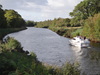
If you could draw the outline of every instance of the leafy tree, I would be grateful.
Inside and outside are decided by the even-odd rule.
[[[25,22],[21,16],[21,15],[16,12],[17,11],[11,10],[5,10],[5,15],[7,22],[8,27],[13,28],[17,27],[21,27],[25,26]]]
[[[100,12],[100,0],[85,0],[83,1],[82,1],[77,5],[73,11],[74,12],[70,12],[70,16],[74,17],[73,18],[71,23],[72,25],[79,24],[81,25],[81,21],[80,23],[79,21],[87,19],[88,17],[95,16],[93,15]]]
[[[2,8],[2,5],[0,5],[0,28],[5,28],[6,26],[6,18],[4,16],[4,12]]]

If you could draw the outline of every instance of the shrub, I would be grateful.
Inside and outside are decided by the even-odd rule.
[[[63,68],[63,75],[80,75],[80,73],[79,68],[78,70],[79,65],[72,64],[68,62],[68,63],[65,64]]]
[[[90,17],[85,21],[85,25],[84,25],[82,33],[83,35],[88,37],[89,38],[93,41],[100,41],[100,12],[99,14],[95,14],[94,17]]]
[[[16,49],[21,49],[22,48],[20,42],[19,42],[13,38],[9,37],[6,39],[5,40],[3,44],[1,44],[1,50],[4,50],[2,51],[6,50],[10,51]]]
[[[82,30],[83,30],[81,27],[80,29],[76,29],[75,31],[71,33],[71,36],[74,37],[82,34]]]

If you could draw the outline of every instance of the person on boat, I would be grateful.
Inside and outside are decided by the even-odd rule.
[[[85,41],[86,37],[84,37],[84,39]]]
[[[88,40],[85,36],[84,39],[85,43],[90,43],[89,38]]]

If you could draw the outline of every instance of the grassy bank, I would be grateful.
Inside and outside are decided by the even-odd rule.
[[[26,29],[25,27],[21,28],[3,28],[1,29],[0,27],[0,40],[2,40],[2,38],[6,35],[10,33],[16,32]]]
[[[71,34],[74,32],[79,29],[81,29],[81,27],[49,27],[49,29],[53,31],[62,36],[67,37],[72,37],[78,34],[80,34],[80,32],[78,33]]]
[[[89,37],[85,35],[83,35],[83,28],[81,27],[54,27],[52,28],[48,28],[51,30],[62,36],[70,38],[74,37],[78,35],[83,36],[83,37],[86,36],[90,41],[94,43],[95,42],[96,43],[100,43],[100,38],[96,37],[98,38],[93,38],[92,40],[92,37]],[[99,36],[98,34],[97,36]],[[89,33],[89,35],[90,35],[90,34]]]
[[[71,37],[75,36],[79,34],[81,34],[80,28],[82,31],[81,27],[82,28],[81,26],[77,27],[73,27],[69,26],[70,27],[64,26],[61,24],[60,23],[60,27],[58,22],[57,24],[55,23],[56,24],[50,23],[51,24],[47,23],[45,25],[45,20],[44,22],[40,23],[42,22],[37,23],[37,25],[35,25],[35,27],[40,28],[47,28],[53,31],[62,36],[67,37]],[[61,21],[61,23],[62,23],[62,22]]]

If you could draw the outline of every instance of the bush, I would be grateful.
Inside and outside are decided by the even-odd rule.
[[[83,35],[88,37],[89,38],[93,41],[100,41],[100,12],[99,14],[95,14],[94,17],[90,17],[85,21],[85,25],[84,25],[82,33]]]
[[[79,65],[71,64],[69,62],[65,64],[63,68],[63,75],[80,75],[80,73],[79,68],[78,70]]]
[[[16,49],[21,49],[22,48],[20,42],[19,42],[13,38],[8,37],[8,39],[7,37],[2,45],[1,43],[1,49],[2,51],[6,50],[10,51]]]
[[[80,29],[76,29],[75,31],[71,33],[71,36],[74,37],[80,35],[82,35],[82,31],[83,29],[81,27]]]
[[[35,57],[30,55],[25,55],[27,54],[16,52],[17,51],[13,52],[4,52],[0,54],[0,75],[13,75],[11,74],[18,75],[27,75],[25,74],[30,75],[48,75],[48,71],[46,69],[41,63],[34,59],[36,59],[36,55]]]

